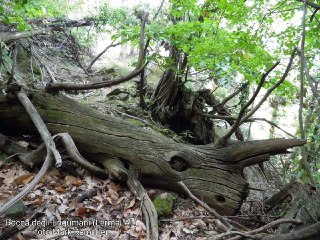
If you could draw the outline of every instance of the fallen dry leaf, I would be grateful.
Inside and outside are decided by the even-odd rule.
[[[125,218],[126,218],[131,215],[131,216],[134,215],[139,215],[141,213],[141,209],[142,208],[138,207],[136,208],[132,210],[133,209],[128,209],[124,210],[123,214]]]
[[[0,200],[6,199],[14,194],[13,193],[12,191],[4,190],[0,190]],[[1,201],[0,203],[3,204]]]
[[[97,212],[96,209],[87,207],[80,207],[82,208],[78,208],[76,214],[76,216],[82,217],[86,214],[90,213],[94,213]]]
[[[133,197],[130,202],[127,204],[126,204],[124,208],[125,210],[130,208],[133,207],[136,201],[135,197],[134,199]]]
[[[112,183],[111,182],[110,187],[109,191],[111,189],[117,192],[120,190],[122,190],[122,188],[120,184],[116,184]]]
[[[28,205],[26,206],[31,205],[38,206],[42,204],[44,201],[40,196],[39,198],[37,198],[31,201],[25,203],[25,205]]]
[[[25,185],[32,181],[32,179],[33,179],[35,175],[33,174],[27,174],[25,175],[20,176],[16,178],[14,179],[16,180],[14,180],[17,185]]]
[[[171,232],[172,232],[170,228],[165,228],[163,232],[161,234],[159,238],[159,240],[166,240],[170,239]]]
[[[68,186],[73,185],[79,187],[82,183],[83,182],[79,179],[73,176],[66,176],[64,180],[65,186]]]
[[[195,227],[206,228],[207,227],[206,223],[201,219],[192,219],[191,221],[192,225],[197,226]]]
[[[192,234],[192,230],[190,230],[186,228],[182,228],[182,231],[188,234]]]
[[[3,184],[10,185],[14,182],[16,174],[16,169],[6,169],[8,170],[4,170],[0,172],[0,177],[3,178]]]
[[[196,205],[195,209],[199,211],[200,212],[202,212],[206,210],[200,205]]]
[[[28,142],[22,141],[17,141],[16,144],[21,147],[24,148],[28,148],[29,144]]]
[[[120,204],[124,199],[126,197],[123,196],[119,198],[116,202],[116,204]]]
[[[60,186],[56,186],[55,188],[54,186],[54,190],[59,193],[65,193],[66,191],[66,189]]]
[[[106,198],[109,203],[109,204],[114,205],[118,204],[116,203],[118,202],[110,197],[108,197]]]
[[[119,198],[119,194],[114,190],[113,189],[109,189],[108,194],[109,192],[110,196],[113,200],[117,200]]]

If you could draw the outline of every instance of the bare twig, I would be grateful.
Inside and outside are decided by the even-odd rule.
[[[186,221],[190,220],[205,219],[211,219],[216,217],[214,216],[199,216],[195,217],[188,217],[184,218],[172,219],[161,219],[158,221],[163,222],[171,222]]]
[[[275,89],[284,81],[288,74],[291,68],[297,49],[296,47],[295,47],[292,52],[290,58],[290,59],[285,71],[279,81],[275,84],[269,89],[267,91],[265,94],[256,106],[248,113],[243,117],[245,111],[248,106],[252,103],[262,86],[267,76],[278,64],[278,62],[269,69],[262,77],[257,89],[254,94],[251,98],[240,111],[240,112],[236,121],[233,126],[225,135],[220,138],[217,144],[217,145],[222,146],[226,145],[227,141],[231,136],[243,122],[247,121],[261,106],[273,91]]]
[[[138,117],[122,112],[118,111],[119,110],[114,109],[114,111],[123,116],[126,117],[139,121],[140,121],[147,126],[151,126],[151,124],[147,121]]]
[[[267,91],[263,97],[255,107],[241,120],[240,124],[241,124],[252,116],[261,106],[269,96],[275,89],[281,85],[286,78],[288,74],[291,69],[293,62],[297,49],[298,48],[294,48],[291,54],[288,65],[287,66],[285,71],[281,77],[278,82],[269,89]]]
[[[253,236],[259,233],[263,232],[271,228],[273,228],[281,224],[289,223],[296,224],[300,224],[303,222],[302,221],[294,219],[278,219],[263,226],[259,228],[249,231],[246,232],[232,231],[222,234],[211,239],[214,240],[221,240],[226,238],[227,237],[238,235],[237,237],[232,238],[232,240],[240,240],[242,236],[243,237],[260,240],[262,238],[258,236]]]
[[[271,125],[277,128],[282,131],[286,134],[294,138],[296,137],[292,134],[288,132],[282,128],[278,125],[271,121],[265,118],[250,118],[246,120],[243,122],[248,122],[261,121],[266,122]],[[236,117],[229,116],[215,115],[203,113],[199,113],[202,115],[211,118],[215,119],[230,120],[236,120]]]
[[[268,75],[278,66],[280,62],[278,61],[265,73],[263,74],[261,79],[256,90],[253,95],[246,104],[242,107],[236,120],[231,129],[223,136],[219,139],[218,144],[219,145],[223,146],[226,145],[227,141],[231,136],[239,127],[241,123],[242,118],[245,113],[246,110],[251,104],[255,99],[260,91]]]
[[[38,63],[40,68],[40,70],[42,66],[46,71],[47,72],[52,83],[56,83],[58,82],[55,77],[53,73],[51,71],[48,66],[41,61],[41,57],[36,52],[32,46],[32,45],[29,41],[30,55],[32,60],[32,57],[34,57]],[[26,50],[27,50],[26,48],[22,46]]]
[[[281,224],[289,223],[297,225],[302,224],[303,222],[299,220],[295,219],[278,219],[265,225],[259,228],[252,230],[247,233],[251,234],[255,234],[263,232],[271,228],[273,228]]]
[[[223,107],[226,103],[232,99],[240,93],[242,89],[241,85],[237,90],[228,96],[224,99],[222,100],[220,104],[218,104],[219,107]]]
[[[216,218],[220,220],[223,225],[224,225],[226,229],[235,229],[235,227],[230,224],[227,219],[219,214],[213,209],[206,204],[206,203],[202,201],[194,195],[191,192],[184,183],[180,181],[179,183],[178,181],[178,185],[182,187],[182,188],[189,197],[200,205],[211,214]]]
[[[290,232],[292,233],[282,234],[277,234],[269,236],[263,237],[262,236],[262,240],[294,240],[313,239],[318,239],[316,238],[320,236],[320,221],[318,221],[318,222],[308,226],[296,231]]]
[[[111,47],[115,47],[121,44],[123,42],[120,42],[114,43],[114,41],[109,45],[102,51],[91,61],[86,70],[89,72],[90,72],[93,65],[104,53],[108,51],[108,49],[113,48]]]
[[[106,177],[107,175],[106,170],[94,165],[88,161],[84,158],[82,156],[79,152],[74,142],[71,137],[68,133],[61,133],[53,136],[53,138],[55,138],[60,137],[65,148],[72,161],[76,162],[78,164],[85,169],[93,173],[99,175],[97,176]],[[19,158],[23,163],[31,167],[35,164],[41,161],[45,154],[45,144],[41,144],[37,149],[29,153],[20,155]]]
[[[219,235],[212,238],[210,239],[215,240],[222,240],[229,239],[229,237],[237,236],[246,237],[244,238],[249,239],[260,240],[260,238],[256,237],[244,232],[236,231],[229,231],[231,232],[227,232]],[[234,237],[233,239],[235,239]]]
[[[306,76],[308,83],[314,96],[316,97],[319,104],[320,106],[320,94],[318,90],[317,89],[317,85],[314,80],[311,76],[309,70],[307,66],[306,58],[305,57],[304,52],[301,51],[303,50],[298,49],[298,53],[300,54],[301,60],[303,62],[304,72]]]

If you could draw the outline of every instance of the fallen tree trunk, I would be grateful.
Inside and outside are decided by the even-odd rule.
[[[15,31],[1,31],[0,34],[0,42],[2,42],[6,43],[12,41],[19,40],[25,38],[31,37],[36,35],[47,34],[48,32],[55,31],[62,31],[66,29],[67,28],[74,27],[78,27],[89,26],[93,24],[93,22],[89,20],[66,20],[68,21],[60,22],[56,21],[58,22],[49,25],[34,29],[31,31],[25,31],[21,32]]]
[[[145,184],[181,192],[183,191],[177,182],[182,181],[194,195],[206,202],[220,213],[228,215],[235,214],[248,194],[248,184],[243,174],[243,168],[268,160],[270,155],[282,153],[286,153],[288,148],[302,145],[306,142],[295,139],[278,139],[244,142],[230,144],[224,147],[216,147],[212,145],[205,145],[197,146],[177,143],[160,135],[155,134],[132,125],[120,119],[100,113],[61,95],[53,96],[44,92],[36,91],[30,91],[29,97],[46,124],[51,134],[67,132],[72,136],[80,152],[89,160],[103,161],[109,158],[116,158],[121,160],[125,165],[132,164],[139,174],[141,181]],[[0,132],[4,134],[38,134],[24,109],[16,99],[10,99],[0,94]]]

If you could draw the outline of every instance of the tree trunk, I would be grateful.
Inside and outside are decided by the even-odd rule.
[[[276,139],[235,143],[219,148],[212,145],[190,145],[178,143],[164,137],[134,126],[123,120],[107,115],[98,112],[80,104],[62,95],[53,96],[44,92],[36,91],[30,91],[29,97],[46,124],[52,135],[63,132],[68,132],[74,140],[80,152],[89,160],[102,161],[109,158],[118,158],[126,165],[132,164],[138,172],[143,183],[154,186],[176,191],[182,191],[177,183],[181,181],[189,188],[192,193],[213,207],[220,213],[228,215],[235,214],[248,194],[248,185],[243,173],[244,168],[267,160],[271,154],[287,153],[286,148],[303,145],[304,141],[293,139]],[[8,98],[0,94],[0,132],[7,135],[36,134],[36,130],[24,109],[17,100]]]

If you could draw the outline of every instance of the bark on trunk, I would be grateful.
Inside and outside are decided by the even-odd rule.
[[[30,91],[30,98],[52,134],[67,132],[72,136],[80,152],[89,159],[101,161],[110,158],[118,158],[126,164],[132,164],[139,173],[142,183],[176,191],[182,191],[177,183],[181,181],[190,189],[192,193],[216,209],[219,213],[229,215],[235,214],[240,207],[248,192],[248,185],[243,173],[243,168],[252,165],[268,160],[270,154],[286,153],[286,149],[304,144],[304,141],[293,139],[277,139],[236,143],[223,147],[218,148],[211,145],[190,145],[178,143],[140,128],[120,119],[100,113],[61,95],[53,96],[44,92]],[[16,99],[9,99],[0,94],[0,132],[4,134],[37,134],[31,121],[23,108]]]

